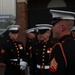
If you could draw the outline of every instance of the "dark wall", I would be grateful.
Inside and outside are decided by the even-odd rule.
[[[29,0],[28,3],[28,8],[47,8],[47,6],[49,2],[50,1],[52,0]],[[64,0],[68,8],[69,7],[75,7],[75,0]]]
[[[52,20],[52,16],[49,11],[51,9],[56,9],[54,8],[33,8],[35,9],[30,8],[29,10],[28,8],[28,28],[34,27],[35,25],[41,23],[50,24],[51,20]],[[69,11],[75,11],[75,8],[69,7],[65,7],[67,8],[55,8],[58,9]]]
[[[40,9],[42,8],[38,9],[28,9],[28,23],[29,27],[28,25],[29,28],[33,27],[37,24],[41,23],[50,24],[51,18],[52,15],[50,13],[48,8]]]
[[[50,12],[49,14],[49,9],[51,8],[47,8],[47,6],[50,1],[51,0],[28,0],[28,28],[34,27],[36,25],[34,24],[41,23],[50,23],[51,19],[50,16],[51,18]],[[75,7],[74,9],[75,5],[75,0],[64,0],[67,5],[67,7],[65,8],[54,8],[55,9],[60,9],[64,10],[75,11]],[[52,8],[52,9],[53,9],[53,8]]]

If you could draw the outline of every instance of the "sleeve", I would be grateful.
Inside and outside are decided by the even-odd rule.
[[[50,65],[50,71],[52,74],[53,75],[64,75],[65,68],[65,64],[64,59],[62,54],[61,49],[59,45],[56,45],[53,49],[51,54]]]
[[[13,63],[10,62],[10,58],[8,50],[8,48],[7,44],[3,44],[1,48],[0,55],[1,53],[2,58],[2,62],[7,65],[11,65]]]
[[[22,46],[21,55],[21,59],[22,57],[23,61],[26,61],[27,63],[26,52],[24,46],[22,42],[20,42]]]
[[[34,49],[33,51],[34,46],[34,42],[32,40],[28,39],[26,43],[26,45],[25,47],[27,59],[29,66],[30,64],[31,61],[30,61],[33,57],[33,53]]]
[[[30,60],[30,51],[32,47],[30,42],[27,40],[26,43],[25,47],[26,55],[28,64],[29,66]],[[30,50],[29,51],[29,49],[30,49]]]
[[[34,53],[35,49],[33,49],[37,47],[35,47],[35,43],[31,40],[27,40],[25,48],[26,49],[26,53],[28,64],[28,65],[30,68],[30,73],[34,73],[35,75],[35,66],[36,68],[35,63],[36,59],[33,59],[37,56],[34,56]]]

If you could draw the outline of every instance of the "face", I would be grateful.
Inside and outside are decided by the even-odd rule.
[[[14,33],[14,34],[10,32],[9,31],[9,35],[12,40],[16,40],[18,37],[18,33]]]
[[[75,38],[75,31],[72,31],[71,33],[74,38]]]
[[[47,31],[43,34],[39,34],[38,37],[39,42],[40,41],[44,41],[48,39],[49,39],[50,33],[50,31]]]
[[[58,38],[60,34],[61,30],[61,27],[59,23],[56,23],[52,28],[53,38]]]
[[[33,33],[28,33],[27,36],[28,38],[33,39],[35,38],[35,34]]]

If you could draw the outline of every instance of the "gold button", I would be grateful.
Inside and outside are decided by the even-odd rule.
[[[23,47],[20,47],[20,49],[23,49]]]
[[[45,51],[45,49],[42,50]]]
[[[44,63],[41,64],[44,66]]]
[[[10,63],[13,64],[13,62]]]
[[[48,53],[50,53],[49,49],[47,52]]]
[[[19,57],[19,54],[18,55]]]
[[[64,41],[61,42],[64,43]]]
[[[45,68],[43,67],[45,66],[41,66],[41,69]]]
[[[17,44],[15,43],[14,43],[15,45]]]
[[[44,59],[41,60],[44,61]]]
[[[16,48],[17,50],[19,49],[17,48]]]
[[[46,45],[43,46],[46,47]]]
[[[42,53],[45,54],[45,52]]]
[[[16,52],[19,53],[19,51]]]
[[[42,56],[43,58],[45,57],[43,56]]]

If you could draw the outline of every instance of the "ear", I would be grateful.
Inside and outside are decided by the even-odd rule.
[[[65,29],[65,25],[62,24],[61,26],[61,30],[64,31]]]

